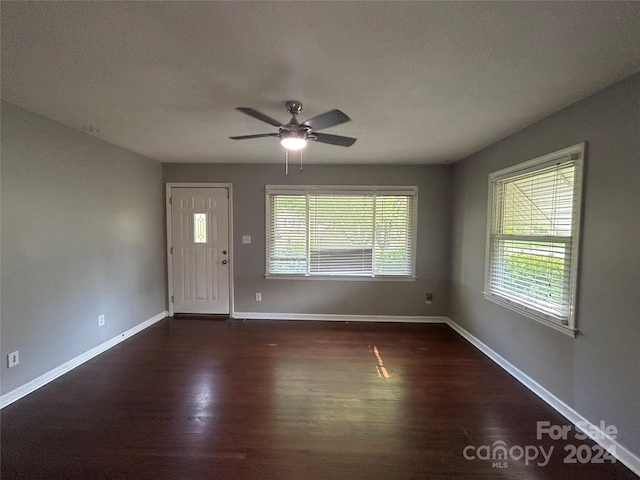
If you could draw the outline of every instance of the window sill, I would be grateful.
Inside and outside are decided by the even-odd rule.
[[[534,311],[521,305],[516,302],[507,300],[497,295],[487,292],[483,292],[485,299],[502,306],[536,321],[552,328],[567,335],[575,338],[578,332],[578,330],[567,325],[563,325],[550,319],[543,314],[538,314]]]
[[[290,275],[264,274],[265,278],[268,280],[309,280],[352,281],[380,281],[403,282],[412,282],[416,281],[416,276],[377,276],[373,277],[369,276],[358,276],[324,275]]]

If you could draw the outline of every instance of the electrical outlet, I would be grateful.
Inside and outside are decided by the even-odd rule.
[[[101,327],[105,325],[105,315],[103,314],[98,316],[98,326]]]
[[[15,351],[10,353],[7,355],[7,360],[8,368],[10,368],[19,364],[19,351]]]
[[[426,299],[425,303],[428,304],[432,304],[433,300],[433,294],[431,293],[426,293]]]
[[[257,302],[261,302],[262,300],[261,293],[256,293],[255,296],[255,298]]]
[[[252,239],[250,235],[243,235],[242,238],[242,243],[245,244],[250,244],[252,243]]]

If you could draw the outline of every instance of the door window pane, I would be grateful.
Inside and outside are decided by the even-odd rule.
[[[207,242],[207,234],[206,213],[193,213],[194,237],[194,243],[198,243],[202,244]]]

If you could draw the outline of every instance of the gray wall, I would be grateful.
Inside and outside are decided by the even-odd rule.
[[[2,263],[1,288],[1,373],[2,393],[8,392],[165,310],[165,278],[162,175],[161,164],[2,101],[1,254]],[[6,355],[15,350],[20,351],[20,364],[10,369],[6,366]],[[106,325],[98,329],[96,317],[100,314],[106,314]]]
[[[234,228],[234,257],[235,311],[243,312],[384,315],[446,315],[449,261],[451,166],[392,166],[306,165],[302,174],[295,168],[291,168],[288,176],[284,173],[284,154],[282,165],[180,164],[163,164],[164,182],[228,182],[233,184]],[[419,185],[417,272],[417,282],[368,281],[287,280],[265,279],[265,188],[267,184],[352,185]],[[434,293],[434,302],[430,305],[425,304],[425,292]],[[252,235],[252,244],[244,246],[241,242],[242,235]],[[262,292],[262,302],[255,302],[255,292]]]
[[[620,429],[619,441],[640,456],[640,274],[640,108],[640,73],[552,115],[456,164],[454,170],[452,278],[449,315],[452,319],[592,422],[603,421]],[[490,172],[584,141],[588,141],[585,165],[584,201],[580,267],[578,285],[577,327],[580,333],[575,339],[483,299],[488,177]]]

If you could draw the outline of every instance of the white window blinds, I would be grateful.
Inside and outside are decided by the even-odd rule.
[[[373,242],[375,230],[374,205],[374,197],[369,195],[309,194],[309,229],[310,233],[309,252],[309,275],[373,275]]]
[[[415,212],[414,201],[418,190],[414,187],[403,187],[396,191],[379,191],[371,187],[365,189],[320,187],[288,187],[267,186],[267,275],[338,276],[372,277],[377,276],[414,276],[415,240]]]
[[[267,237],[268,255],[271,271],[286,274],[295,274],[306,270],[307,266],[308,229],[307,208],[307,198],[303,195],[292,195],[285,194],[271,196],[270,213],[267,222],[270,233]]]
[[[523,164],[522,168],[490,175],[490,207],[485,295],[494,300],[508,304],[545,320],[572,327],[574,306],[581,182],[582,146],[576,151],[562,152]]]

